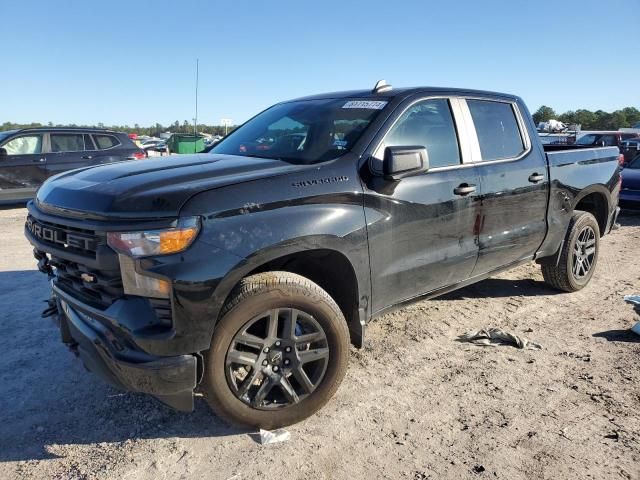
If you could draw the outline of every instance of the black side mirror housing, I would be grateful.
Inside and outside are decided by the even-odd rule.
[[[426,172],[429,167],[429,160],[428,153],[425,147],[421,146],[390,146],[385,149],[383,164],[384,179],[395,180],[421,172]]]
[[[0,147],[0,157],[3,157],[8,155],[6,149]]]

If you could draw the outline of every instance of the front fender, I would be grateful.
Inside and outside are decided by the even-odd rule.
[[[361,303],[367,305],[370,294],[369,262],[365,222],[362,206],[356,203],[329,203],[321,201],[315,204],[308,203],[271,209],[267,208],[252,213],[205,220],[202,241],[220,247],[225,251],[243,259],[227,272],[220,282],[212,298],[214,310],[219,311],[231,290],[241,279],[264,264],[292,254],[314,250],[330,250],[340,253],[348,260],[356,276]]]
[[[371,292],[369,268],[369,256],[361,188],[358,178],[335,166],[328,171],[318,168],[315,175],[337,181],[311,183],[300,188],[305,177],[286,176],[245,183],[202,193],[191,199],[181,211],[181,215],[201,215],[202,227],[198,237],[190,248],[182,254],[155,258],[142,267],[146,270],[171,279],[174,293],[174,319],[198,329],[201,334],[195,350],[208,349],[216,320],[229,294],[240,280],[266,263],[287,255],[314,250],[332,250],[344,256],[351,265],[356,278],[360,304],[366,310]]]

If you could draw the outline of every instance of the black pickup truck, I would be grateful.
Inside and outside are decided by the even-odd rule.
[[[25,231],[41,270],[50,276],[53,295],[47,312],[58,322],[63,339],[91,370],[117,387],[150,394],[178,410],[192,410],[195,395],[201,394],[218,414],[235,423],[271,428],[299,421],[321,408],[335,392],[347,369],[350,342],[361,347],[369,320],[413,301],[434,297],[532,260],[540,263],[545,280],[553,287],[569,292],[584,288],[596,269],[600,239],[615,225],[620,184],[618,147],[545,152],[525,104],[516,96],[472,90],[437,88],[393,89],[382,83],[372,90],[331,93],[280,103],[255,116],[205,154],[119,163],[70,171],[47,180],[29,205]]]

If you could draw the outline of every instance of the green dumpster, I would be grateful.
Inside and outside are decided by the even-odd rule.
[[[171,153],[186,154],[190,154],[202,152],[205,148],[204,140],[203,137],[190,134],[173,134],[166,143]]]

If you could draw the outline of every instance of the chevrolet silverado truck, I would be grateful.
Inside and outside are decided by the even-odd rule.
[[[119,388],[151,395],[177,410],[192,411],[195,396],[203,396],[216,413],[232,423],[272,428],[297,422],[317,411],[333,396],[346,372],[350,343],[361,346],[370,320],[410,303],[455,290],[526,262],[537,261],[549,286],[569,292],[584,288],[596,270],[600,241],[615,225],[620,184],[618,147],[545,152],[525,103],[514,95],[438,87],[395,89],[381,82],[372,90],[331,93],[278,103],[249,120],[205,154],[117,163],[62,173],[46,181],[29,204],[24,234],[32,244],[40,271],[49,274],[52,294],[47,311],[59,326],[62,339],[93,373]]]

